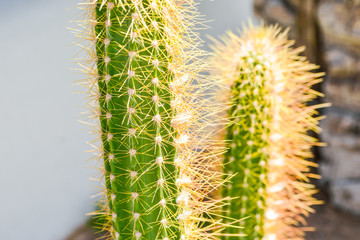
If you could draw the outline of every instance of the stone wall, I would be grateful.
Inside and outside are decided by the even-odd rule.
[[[328,146],[320,149],[320,173],[322,177],[320,184],[329,193],[331,201],[334,205],[356,214],[360,214],[360,0],[255,0],[254,7],[256,13],[268,23],[278,23],[282,26],[292,28],[291,37],[298,41],[298,44],[307,46],[306,54],[312,61],[320,65],[327,74],[323,83],[317,88],[326,94],[325,102],[331,102],[332,106],[324,111],[328,117],[321,122],[322,129],[321,138]]]

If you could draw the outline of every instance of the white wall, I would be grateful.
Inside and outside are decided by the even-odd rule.
[[[0,239],[23,240],[60,240],[85,220],[85,214],[93,209],[90,195],[97,191],[89,179],[95,171],[89,169],[90,163],[85,161],[91,156],[83,152],[89,149],[85,142],[91,139],[84,126],[77,122],[84,103],[81,96],[72,93],[80,89],[72,83],[81,77],[70,70],[74,65],[70,60],[79,49],[70,45],[73,39],[72,34],[65,29],[77,11],[70,9],[79,1],[75,0],[47,1],[43,0],[14,0],[10,1],[0,0],[0,63],[1,83],[0,106],[1,111],[0,126],[0,157],[1,161],[0,174]],[[252,11],[251,0],[219,0],[215,1],[203,0],[200,7],[202,13],[207,14],[207,18],[216,20],[207,24],[213,28],[202,33],[214,35],[225,32],[228,27],[234,28],[240,27],[241,21],[247,20]]]
[[[202,37],[208,44],[212,42],[208,40],[207,35],[214,37],[225,34],[226,30],[231,30],[236,32],[239,29],[241,29],[242,24],[247,22],[251,19],[255,24],[257,21],[253,12],[253,0],[201,0],[199,7],[201,13],[208,22],[205,24],[210,28],[202,31]]]

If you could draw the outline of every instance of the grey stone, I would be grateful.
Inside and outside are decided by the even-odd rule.
[[[291,6],[289,7],[296,9],[296,6],[297,8],[300,4],[300,1],[298,0],[282,0],[287,4]],[[302,1],[304,0],[300,0]]]
[[[356,57],[347,51],[343,50],[340,49],[335,46],[328,47],[329,50],[325,51],[325,56],[324,56],[328,66],[328,73],[330,76],[337,77],[350,77],[356,75],[359,66]]]
[[[280,0],[255,0],[254,7],[255,5],[255,11],[259,16],[263,18],[267,21],[271,23],[278,23],[283,26],[286,27],[290,26],[294,26],[295,21],[294,17],[294,13]]]
[[[324,134],[326,133],[330,135],[341,136],[343,135],[352,136],[360,139],[360,114],[353,113],[353,112],[335,108],[333,107],[328,107],[325,112],[326,118],[321,121],[321,127],[326,130]],[[355,146],[360,146],[359,144]]]
[[[360,181],[353,180],[347,179],[345,179],[340,181],[334,182],[330,188],[330,193],[333,204],[337,206],[354,214],[360,215]]]
[[[324,182],[328,182],[334,180],[344,178],[360,178],[360,151],[353,151],[345,149],[341,147],[331,145],[324,148],[322,151],[324,159],[320,166],[320,172]]]
[[[343,113],[339,113],[330,109],[327,114],[327,118],[320,123],[323,130],[321,134],[322,141],[328,145],[320,149],[323,159],[320,165],[320,171],[322,178],[322,182],[331,182],[339,179],[352,178],[360,178],[360,122],[358,118],[349,114]]]
[[[324,90],[327,100],[335,106],[350,110],[357,112],[360,111],[360,73],[358,73],[354,76],[350,76],[346,78],[340,77],[336,77],[328,76],[323,84],[324,86]]]
[[[325,36],[325,41],[330,42],[335,42],[352,49],[360,51],[360,7],[358,3],[354,1],[347,1],[344,0],[340,1],[321,1],[319,5],[318,12],[318,17],[321,29]]]

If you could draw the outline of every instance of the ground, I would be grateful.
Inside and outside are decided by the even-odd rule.
[[[306,240],[356,240],[360,239],[360,217],[342,211],[336,208],[329,204],[325,195],[326,194],[319,194],[318,198],[323,199],[326,204],[315,207],[316,213],[311,215],[308,220],[308,225],[316,228],[316,232],[309,232],[306,236]]]
[[[360,217],[355,216],[349,213],[346,213],[339,210],[330,205],[327,201],[327,198],[325,194],[319,194],[318,198],[324,200],[325,204],[316,207],[316,213],[311,215],[308,219],[308,225],[316,228],[316,231],[307,233],[306,240],[355,240],[360,239]],[[84,226],[82,226],[75,230],[73,234],[65,240],[93,240],[97,239],[96,235],[94,234],[92,230]]]

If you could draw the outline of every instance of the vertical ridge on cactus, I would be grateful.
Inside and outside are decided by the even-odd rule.
[[[311,147],[320,145],[316,139],[307,135],[308,130],[319,131],[318,122],[320,118],[315,116],[318,108],[323,105],[310,106],[306,104],[321,94],[311,89],[312,85],[320,82],[324,73],[312,73],[318,66],[309,63],[305,57],[299,55],[304,48],[293,48],[294,42],[287,39],[287,31],[283,31],[277,26],[264,27],[266,26],[254,27],[250,23],[250,27],[242,32],[240,37],[230,32],[219,41],[215,41],[213,48],[215,55],[212,60],[215,77],[222,80],[229,88],[227,99],[230,106],[228,113],[230,123],[227,129],[225,138],[228,142],[229,151],[225,154],[224,165],[224,173],[234,175],[231,182],[225,184],[222,191],[223,195],[230,197],[229,204],[224,206],[223,210],[228,219],[244,219],[238,223],[240,228],[230,228],[225,231],[229,235],[222,238],[226,240],[238,239],[230,235],[241,233],[245,235],[243,239],[255,240],[260,239],[268,240],[303,239],[305,228],[297,226],[305,223],[305,216],[312,211],[311,205],[320,203],[312,196],[316,191],[315,187],[309,183],[309,177],[317,177],[310,173],[310,168],[317,165],[307,159],[312,158]]]
[[[86,50],[91,59],[80,64],[83,72],[88,74],[90,78],[80,83],[88,88],[91,101],[88,105],[91,115],[100,122],[97,132],[101,143],[99,158],[103,160],[104,190],[104,205],[100,211],[93,213],[107,217],[107,224],[101,227],[109,233],[108,239],[163,240],[178,239],[182,240],[209,239],[218,239],[220,230],[224,226],[207,216],[219,208],[218,200],[208,199],[209,194],[224,182],[220,174],[215,170],[220,163],[219,158],[223,151],[211,138],[216,133],[207,126],[215,124],[209,121],[212,115],[220,109],[211,108],[208,97],[213,83],[206,77],[199,74],[205,65],[200,58],[205,54],[197,48],[201,41],[193,30],[198,18],[194,0],[98,0],[83,3],[84,16],[80,23],[82,30],[77,31],[81,46]]]

